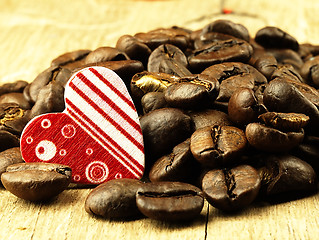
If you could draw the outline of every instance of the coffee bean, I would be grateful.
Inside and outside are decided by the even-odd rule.
[[[202,48],[204,45],[219,41],[229,40],[234,38],[234,36],[229,35],[217,32],[206,32],[208,33],[199,34],[194,40],[194,48],[197,49]]]
[[[312,192],[316,190],[317,186],[317,177],[315,172],[309,164],[302,160],[296,157],[289,155],[271,155],[267,157],[266,162],[266,166],[260,170],[260,173],[265,190],[267,195],[272,195],[291,192],[296,195],[300,192]]]
[[[295,69],[299,72],[303,64],[303,60],[301,58],[298,53],[290,49],[268,49],[267,52],[268,53],[274,56],[279,64],[290,65]]]
[[[254,52],[250,60],[250,63],[259,71],[260,71],[269,81],[273,73],[277,68],[277,61],[275,57],[267,52],[263,50],[254,50]],[[254,60],[254,62],[252,62],[252,57]]]
[[[290,65],[278,65],[276,70],[273,73],[271,77],[271,80],[275,79],[286,80],[288,79],[293,80],[297,82],[304,82],[304,80],[298,72]]]
[[[20,163],[11,165],[7,168],[6,172],[1,175],[1,180],[4,187],[13,194],[20,198],[27,200],[34,201],[42,201],[50,199],[65,190],[69,184],[71,180],[71,168],[64,165],[59,164],[47,163]]]
[[[10,148],[17,147],[18,147],[20,143],[19,138],[15,135],[11,133],[8,131],[4,130],[0,130],[0,152]]]
[[[194,123],[194,126],[195,130],[209,126],[213,126],[216,125],[221,126],[225,126],[232,125],[232,123],[228,115],[224,112],[212,109],[204,109],[206,110],[196,111],[192,111],[188,113]]]
[[[24,162],[21,155],[20,148],[18,147],[13,147],[1,152],[0,153],[0,177],[2,173],[6,172],[7,167],[14,164],[18,163],[22,163]]]
[[[163,92],[148,92],[143,96],[141,100],[141,104],[143,109],[143,113],[145,114],[152,111],[156,109],[168,107],[168,105],[165,99]]]
[[[268,26],[258,30],[255,37],[255,41],[260,44],[266,48],[289,48],[293,50],[297,51],[299,47],[297,40],[286,32],[277,27],[269,26]]]
[[[116,48],[110,47],[100,47],[95,50],[89,53],[85,58],[85,64],[89,64],[101,62],[114,61],[129,60],[130,58],[123,52]]]
[[[200,213],[203,207],[204,199],[201,190],[198,188],[189,184],[178,182],[159,182],[157,183],[147,183],[140,187],[137,192],[136,198],[136,202],[139,209],[144,215],[150,218],[158,220],[169,221],[184,221],[191,220],[197,217]]]
[[[258,123],[251,123],[247,125],[245,133],[248,141],[250,145],[257,149],[268,152],[283,152],[288,151],[295,147],[302,142],[304,136],[304,132],[303,128],[298,131],[294,131],[284,132],[274,128],[266,126],[262,124]]]
[[[24,89],[28,84],[28,82],[21,80],[17,80],[17,81],[10,83],[5,83],[1,85],[0,86],[0,96],[7,93],[18,92],[22,93]]]
[[[244,150],[246,146],[247,142],[244,132],[242,130],[232,126],[215,126],[217,125],[203,128],[197,130],[192,134],[191,139],[190,148],[193,155],[201,164],[210,168],[222,167],[230,164],[235,162],[236,158],[240,156]]]
[[[55,67],[59,66],[60,67],[62,66],[71,70],[80,65],[84,64],[84,59],[91,51],[92,50],[82,49],[81,50],[77,50],[70,52],[65,53],[59,56],[51,61],[51,67]]]
[[[314,57],[305,62],[302,68],[301,69],[301,74],[304,79],[305,79],[306,83],[314,86],[318,88],[319,86],[319,56],[315,56],[317,57]]]
[[[149,174],[149,178],[152,182],[167,181],[172,181],[189,182],[194,179],[194,176],[196,176],[196,170],[198,170],[198,166],[196,161],[193,156],[190,150],[190,139],[188,139],[174,147],[171,153],[160,158],[155,162],[150,170]]]
[[[146,157],[156,158],[165,154],[172,150],[172,148],[181,142],[190,137],[193,128],[191,119],[188,115],[184,114],[181,110],[173,108],[162,108],[150,112],[140,118],[140,122],[144,140],[145,150]]]
[[[124,219],[133,218],[141,215],[136,205],[136,195],[137,189],[143,185],[141,181],[134,179],[114,179],[100,185],[91,191],[87,197],[85,201],[85,208],[86,212],[99,216],[110,219]]]
[[[25,98],[23,93],[15,92],[11,92],[13,93],[7,93],[0,96],[0,104],[7,103],[14,103],[18,104],[21,108],[26,110],[31,109],[31,105],[29,101],[26,99]]]
[[[206,198],[209,203],[215,207],[224,211],[232,211],[241,209],[247,206],[253,202],[257,196],[259,192],[261,185],[261,181],[257,171],[252,167],[248,165],[241,165],[234,168],[228,169],[217,169],[207,172],[203,178],[202,183],[202,189]]]

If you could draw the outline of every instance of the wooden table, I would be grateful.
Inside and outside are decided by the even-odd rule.
[[[48,67],[52,59],[65,52],[80,49],[95,49],[101,46],[115,46],[116,40],[122,35],[177,25],[195,30],[216,19],[224,18],[245,24],[253,37],[257,30],[266,25],[278,26],[297,38],[300,43],[307,42],[319,44],[319,2],[315,0],[286,0],[278,1],[258,0],[254,1],[232,0],[228,1],[206,0],[195,1],[189,0],[146,1],[122,0],[62,0],[30,0],[26,1],[12,0],[1,0],[0,5],[0,83],[10,82],[20,79],[31,81],[42,71]],[[68,189],[49,203],[41,204],[31,203],[18,198],[0,188],[0,239],[113,239],[245,239],[319,239],[318,207],[319,194],[295,201],[272,205],[260,203],[254,205],[242,212],[231,215],[224,214],[206,203],[200,218],[188,224],[172,224],[146,219],[127,222],[116,222],[90,216],[84,209],[84,201],[91,189]],[[222,8],[233,14],[222,15]]]

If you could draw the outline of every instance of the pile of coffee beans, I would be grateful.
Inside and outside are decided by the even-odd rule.
[[[70,181],[71,169],[66,166],[51,164],[24,164],[19,151],[19,139],[21,132],[28,121],[39,114],[63,111],[65,107],[63,98],[65,86],[72,73],[89,66],[104,66],[116,72],[124,81],[133,99],[140,118],[145,150],[146,170],[142,180],[130,179],[111,180],[98,186],[90,192],[85,203],[85,209],[88,213],[111,219],[131,219],[144,215],[150,218],[167,221],[182,221],[194,219],[201,213],[205,199],[214,207],[227,212],[242,210],[254,201],[283,198],[287,201],[317,192],[317,176],[319,165],[319,47],[311,44],[301,44],[292,36],[277,27],[269,26],[260,29],[253,38],[246,27],[228,20],[217,20],[198,30],[192,30],[176,27],[156,29],[148,32],[121,36],[114,47],[103,46],[95,50],[79,50],[66,53],[53,60],[51,66],[38,75],[33,82],[18,81],[0,86],[0,172],[3,186],[19,197],[33,201],[41,201],[57,195],[67,187]]]

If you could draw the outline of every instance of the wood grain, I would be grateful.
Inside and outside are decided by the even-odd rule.
[[[31,82],[38,74],[49,66],[52,59],[65,52],[80,49],[94,49],[101,46],[114,46],[118,38],[124,34],[130,34],[175,25],[195,30],[216,19],[225,18],[244,24],[249,30],[252,37],[262,27],[268,25],[278,26],[297,38],[299,42],[310,42],[319,45],[319,19],[316,15],[319,11],[319,2],[315,0],[291,0],[273,1],[263,0],[249,1],[231,0],[227,1],[207,0],[196,1],[190,0],[145,1],[121,0],[67,0],[31,0],[27,1],[17,0],[5,0],[0,2],[0,83],[9,82],[21,79]],[[0,239],[146,239],[304,239],[319,239],[319,224],[317,215],[319,194],[298,200],[274,205],[262,203],[256,204],[242,212],[232,215],[227,215],[210,206],[206,203],[201,216],[193,222],[186,224],[171,224],[147,219],[125,222],[116,222],[90,216],[84,209],[84,201],[91,189],[69,189],[50,202],[43,204],[36,204],[19,199],[3,189],[0,189]],[[221,15],[223,7],[232,10],[233,14]]]

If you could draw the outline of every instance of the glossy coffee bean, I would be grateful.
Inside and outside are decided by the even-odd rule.
[[[155,162],[150,170],[149,175],[149,179],[153,182],[168,181],[172,181],[189,182],[193,179],[196,174],[196,170],[198,170],[197,163],[192,154],[190,150],[190,139],[188,139],[174,147],[171,153],[164,156],[160,158]]]
[[[301,74],[302,76],[308,84],[315,86],[317,89],[319,86],[319,56],[318,56],[311,58],[307,61],[304,64],[301,69]]]
[[[6,172],[1,175],[1,180],[4,187],[13,194],[20,198],[27,200],[34,201],[42,201],[47,200],[57,195],[67,188],[71,180],[71,168],[64,165],[59,164],[47,163],[19,163],[9,166],[6,171]]]
[[[234,168],[228,169],[217,169],[207,172],[203,178],[202,183],[202,189],[206,198],[209,203],[215,207],[224,211],[232,211],[241,209],[247,206],[253,202],[257,196],[259,192],[261,185],[261,180],[257,171],[252,167],[248,165],[241,165]]]
[[[269,53],[263,50],[262,51],[254,50],[254,52],[250,60],[250,63],[253,57],[255,61],[251,64],[259,71],[268,79],[270,79],[273,73],[277,68],[278,66],[277,61],[275,57]]]
[[[296,51],[299,47],[299,45],[296,39],[286,32],[277,27],[268,26],[261,29],[257,32],[255,37],[255,41],[260,44],[266,48],[289,48]]]
[[[200,189],[192,185],[184,183],[178,182],[160,182],[156,183],[147,183],[140,187],[137,192],[136,198],[136,202],[139,209],[144,215],[150,218],[158,220],[167,221],[184,221],[191,220],[197,217],[200,213],[203,207],[204,201],[202,193]]]
[[[142,129],[144,141],[146,157],[150,157],[154,158],[157,157],[162,156],[172,150],[174,146],[190,137],[193,127],[191,119],[188,115],[184,114],[181,110],[173,108],[162,108],[150,112],[140,118],[141,129]]]
[[[10,83],[5,83],[1,85],[0,86],[0,96],[7,93],[18,92],[22,93],[24,89],[28,84],[28,82],[21,80],[17,80],[17,81]]]
[[[143,185],[141,181],[134,179],[113,179],[98,186],[90,192],[85,201],[85,209],[88,213],[110,219],[122,219],[133,218],[141,215],[136,205],[136,195],[137,189]]]
[[[292,66],[293,65],[278,65],[276,70],[273,73],[271,77],[271,80],[277,79],[282,80],[286,80],[288,79],[293,80],[297,82],[304,82],[304,80],[301,76]]]
[[[18,104],[21,108],[26,110],[31,109],[31,105],[29,101],[26,99],[25,98],[23,93],[15,92],[11,92],[13,93],[7,93],[0,96],[0,104],[7,103],[14,103]]]
[[[214,42],[227,40],[232,39],[235,37],[233,36],[217,32],[209,32],[201,34],[194,39],[194,48],[197,49],[202,48],[203,46]]]
[[[72,52],[67,52],[57,57],[51,61],[51,67],[57,67],[57,66],[70,69],[71,70],[83,64],[84,64],[84,60],[87,55],[91,52],[91,50],[83,49],[79,49],[81,50],[70,51]]]
[[[0,152],[10,148],[17,147],[19,147],[20,143],[19,137],[17,135],[13,134],[6,130],[0,130]]]
[[[18,147],[13,147],[15,148],[10,148],[4,151],[0,152],[0,177],[2,173],[6,172],[7,167],[14,164],[18,163],[22,163],[24,162],[21,155],[20,148]]]
[[[204,109],[206,110],[196,111],[192,111],[188,113],[194,123],[194,126],[195,130],[206,127],[211,126],[217,125],[220,126],[228,126],[233,124],[227,114],[221,111],[216,110],[212,109]]]
[[[164,94],[163,92],[148,92],[143,96],[141,100],[141,104],[143,109],[143,113],[145,114],[152,111],[156,109],[162,108],[169,107],[165,99]]]
[[[244,132],[242,130],[232,126],[218,126],[214,125],[216,126],[212,126],[199,129],[194,132],[191,137],[191,141],[190,145],[191,151],[196,160],[197,160],[204,166],[211,168],[222,167],[230,164],[235,162],[236,158],[240,156],[243,152],[246,146],[247,142]]]
[[[114,61],[129,60],[129,57],[123,52],[116,48],[110,47],[100,47],[95,50],[90,52],[85,58],[85,64],[88,64],[101,62]]]
[[[279,65],[280,64],[287,65],[291,65],[292,67],[298,71],[300,71],[301,68],[303,64],[303,61],[297,52],[293,50],[289,49],[268,49],[267,52],[275,57]]]
[[[265,191],[267,195],[273,195],[292,192],[294,195],[298,195],[298,192],[312,192],[316,190],[317,186],[317,177],[315,172],[311,166],[306,162],[294,156],[288,155],[271,155],[267,157],[266,162],[266,166],[260,170],[260,176],[261,176]]]
[[[247,125],[245,133],[248,141],[250,145],[257,149],[268,152],[285,152],[290,150],[295,147],[302,142],[304,136],[304,132],[303,128],[298,131],[294,131],[284,132],[274,128],[266,126],[262,124],[258,123],[251,123]]]

